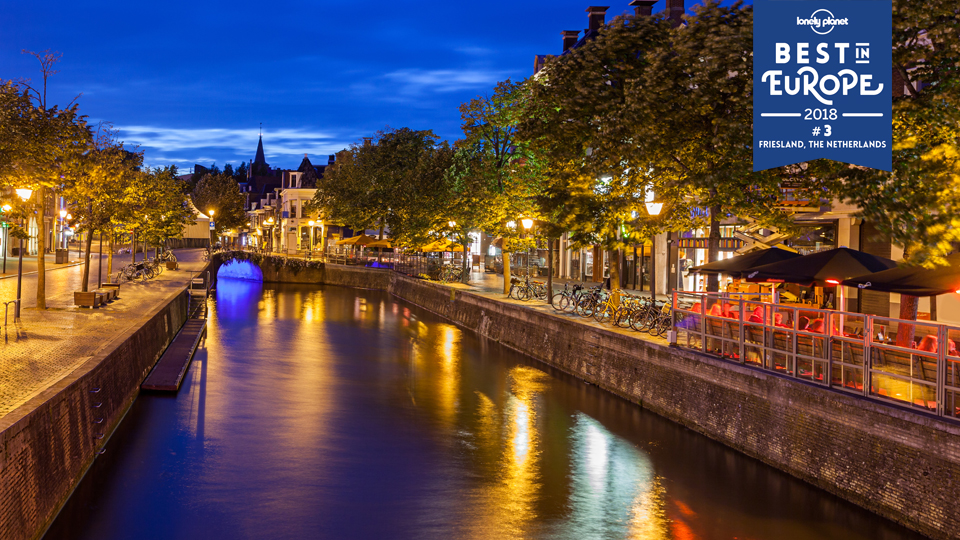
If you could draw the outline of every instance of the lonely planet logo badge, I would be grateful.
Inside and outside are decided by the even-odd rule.
[[[816,34],[823,35],[829,34],[833,30],[835,26],[845,26],[849,25],[848,18],[836,19],[830,10],[822,9],[817,9],[807,20],[797,16],[797,26],[809,26]]]

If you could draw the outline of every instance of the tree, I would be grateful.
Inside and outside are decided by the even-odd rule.
[[[113,234],[112,221],[125,213],[125,199],[132,177],[142,164],[142,153],[126,151],[123,146],[116,138],[116,132],[110,124],[100,123],[94,133],[90,150],[75,164],[80,168],[74,175],[75,180],[64,186],[63,195],[71,206],[77,228],[87,233],[82,284],[82,291],[87,292],[89,285],[90,255],[93,236],[97,233]],[[108,269],[108,275],[112,269],[112,264]]]
[[[234,179],[239,183],[247,183],[247,166],[245,162],[241,162],[239,166],[235,170],[234,175]]]
[[[206,174],[197,183],[192,195],[193,204],[202,212],[208,212],[214,209],[215,234],[218,236],[224,231],[239,227],[247,222],[244,205],[245,199],[233,177],[222,173],[216,174]]]
[[[709,0],[702,5],[693,7],[695,14],[684,18],[686,24],[670,30],[667,39],[645,52],[649,62],[640,79],[640,88],[628,95],[629,104],[625,120],[631,126],[638,149],[650,162],[652,174],[666,187],[675,187],[673,204],[693,204],[709,209],[709,261],[718,260],[721,223],[726,217],[738,217],[773,227],[788,228],[792,225],[791,214],[780,206],[782,169],[752,172],[753,113],[752,104],[753,67],[752,56],[753,9],[739,1],[724,7],[715,0]],[[802,196],[818,201],[823,195],[823,181],[809,178]],[[718,290],[717,276],[710,275],[707,290]]]
[[[381,131],[369,142],[360,143],[340,152],[334,166],[327,168],[322,179],[318,180],[318,189],[306,210],[356,229],[379,228],[381,237],[386,228],[397,243],[415,245],[424,240],[438,218],[442,218],[442,187],[443,175],[450,163],[452,151],[446,143],[441,143],[433,132],[400,128]]]
[[[35,191],[31,199],[39,231],[37,239],[38,251],[37,308],[46,310],[45,283],[45,261],[47,226],[45,217],[47,208],[54,199],[49,189],[62,187],[72,182],[80,169],[77,165],[89,147],[91,135],[86,126],[85,118],[79,114],[74,100],[63,109],[47,104],[47,85],[49,77],[58,72],[52,68],[59,60],[61,54],[45,51],[41,53],[29,52],[40,61],[44,86],[35,89],[26,79],[17,83],[32,100],[30,107],[21,107],[19,111],[22,116],[15,123],[21,131],[19,141],[23,144],[15,162],[9,164],[3,175],[3,183],[17,187],[29,187]]]
[[[529,84],[531,94],[529,111],[521,127],[521,137],[529,143],[532,152],[543,161],[541,174],[546,178],[538,202],[542,213],[554,225],[566,229],[572,244],[577,247],[598,245],[609,251],[611,286],[615,291],[619,288],[619,249],[638,240],[639,234],[651,234],[653,222],[638,220],[648,194],[655,191],[658,197],[668,195],[663,178],[652,174],[654,159],[646,153],[634,126],[624,118],[631,112],[631,95],[646,91],[643,82],[652,62],[647,52],[660,48],[668,41],[671,23],[667,18],[621,16],[602,29],[595,38],[559,57],[549,60],[543,69]],[[672,213],[659,219],[665,227],[674,215],[680,218],[690,215],[681,210],[685,200],[677,196]]]
[[[946,264],[945,257],[960,239],[960,102],[960,41],[957,36],[960,31],[956,2],[941,0],[921,3],[894,0],[893,21],[893,58],[895,79],[898,74],[905,91],[893,99],[893,170],[889,172],[822,161],[814,164],[816,173],[837,180],[835,188],[846,201],[858,206],[860,215],[868,220],[895,243],[904,247],[909,261],[928,267]]]
[[[446,174],[446,189],[447,199],[444,215],[456,224],[452,228],[457,241],[468,246],[470,230],[479,229],[497,234],[505,239],[504,253],[523,247],[517,243],[519,232],[516,227],[508,228],[506,224],[523,216],[535,217],[536,212],[534,202],[539,177],[527,145],[517,138],[517,129],[523,114],[526,91],[523,84],[508,80],[499,83],[490,97],[478,97],[460,106],[464,138],[456,143],[452,163]],[[509,254],[504,259],[504,293],[509,292],[510,280]],[[467,262],[464,256],[463,281],[468,280]]]

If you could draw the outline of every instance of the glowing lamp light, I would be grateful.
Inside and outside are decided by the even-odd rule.
[[[960,289],[957,289],[955,292],[958,294],[960,294]]]
[[[523,218],[522,217],[521,222],[522,225],[525,230],[529,230],[533,225],[533,219],[527,218]]]
[[[215,213],[215,210],[212,209],[208,211],[208,212],[211,217],[213,217]]]
[[[646,202],[645,204],[648,214],[655,216],[659,215],[662,211],[663,203],[655,202]]]
[[[63,209],[59,211],[59,215],[61,219],[64,219],[66,217],[67,213],[68,212],[64,209]]]
[[[68,213],[66,216],[66,219],[72,219],[72,215]]]
[[[7,204],[6,204],[2,206],[2,210],[5,212],[7,212],[12,209],[11,205]]]
[[[448,221],[448,226],[452,228],[456,226],[456,222],[452,220],[450,221]]]
[[[308,223],[310,227],[311,226],[312,227],[316,225],[316,222],[314,220],[310,220]]]
[[[33,190],[28,188],[20,188],[15,190],[16,194],[24,201],[26,201],[31,197]]]
[[[840,281],[835,279],[828,279],[827,278],[826,283],[833,285],[839,285],[840,283]]]

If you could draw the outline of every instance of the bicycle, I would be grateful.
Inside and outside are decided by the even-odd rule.
[[[522,284],[521,280],[515,277],[511,277],[511,286],[508,292],[508,298],[513,298],[522,301],[528,300],[528,289]]]
[[[457,266],[452,265],[448,265],[443,267],[440,273],[440,281],[445,283],[454,282],[459,282],[462,277],[462,268]]]
[[[133,281],[139,279],[145,282],[147,278],[144,268],[144,263],[131,263],[122,268],[118,273],[116,281],[119,282],[123,279],[127,281]]]
[[[552,300],[552,305],[555,310],[560,311],[566,311],[571,303],[575,301],[580,292],[583,288],[583,284],[576,284],[571,288],[569,283],[565,283],[563,290],[553,295]]]

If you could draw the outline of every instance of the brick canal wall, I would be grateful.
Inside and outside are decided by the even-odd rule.
[[[185,321],[187,308],[187,294],[181,293],[159,308],[143,317],[72,373],[0,420],[0,537],[6,540],[37,538],[45,531],[137,396],[139,386]]]
[[[874,512],[934,538],[960,538],[960,425],[781,377],[703,355],[584,324],[571,319],[524,308],[394,274],[389,291],[396,296],[427,309],[484,336],[591,383]]]

